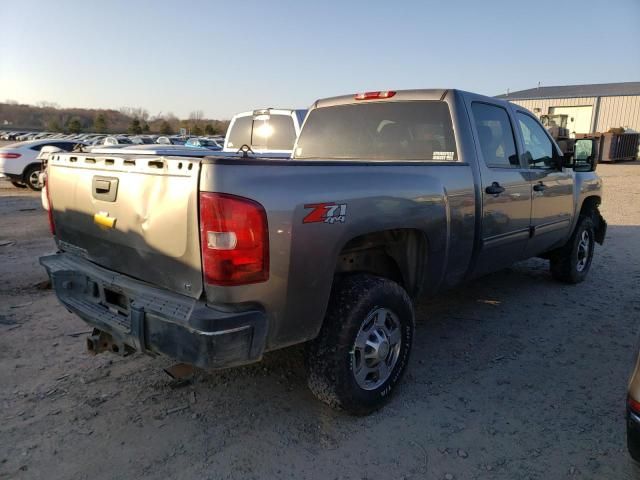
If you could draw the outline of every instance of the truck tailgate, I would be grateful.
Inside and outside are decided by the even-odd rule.
[[[63,154],[52,156],[48,165],[47,181],[58,245],[61,250],[77,254],[100,266],[194,298],[199,297],[202,291],[202,279],[198,216],[198,182],[200,159],[180,157],[158,157],[110,156],[86,154]]]

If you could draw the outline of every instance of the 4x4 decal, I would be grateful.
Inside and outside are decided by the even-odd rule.
[[[331,224],[338,223],[345,223],[347,204],[325,203],[318,203],[316,204],[310,204],[304,205],[304,209],[312,209],[312,211],[305,216],[302,223],[327,223]]]

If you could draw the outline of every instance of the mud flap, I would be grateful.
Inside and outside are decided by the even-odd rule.
[[[593,213],[593,218],[595,225],[595,241],[601,245],[603,244],[606,235],[607,227],[607,223],[600,213],[596,208]]]

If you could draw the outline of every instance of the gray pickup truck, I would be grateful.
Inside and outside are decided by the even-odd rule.
[[[290,159],[114,155],[61,153],[51,156],[47,176],[51,226],[59,252],[41,258],[61,302],[95,329],[88,342],[90,351],[139,352],[163,355],[210,370],[259,361],[265,352],[305,342],[310,389],[327,404],[357,415],[369,413],[386,402],[406,368],[414,336],[414,300],[533,256],[549,259],[553,278],[573,284],[583,281],[590,267],[595,245],[604,241],[606,225],[598,210],[602,197],[602,182],[594,172],[593,156],[581,148],[582,158],[565,157],[532,113],[507,102],[457,90],[412,90],[367,93],[320,100],[312,105]]]

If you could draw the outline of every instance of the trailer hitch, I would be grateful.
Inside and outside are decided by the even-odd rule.
[[[107,351],[118,354],[122,356],[126,356],[134,351],[134,349],[120,341],[116,340],[109,334],[103,331],[94,328],[91,335],[87,337],[87,349],[90,354],[95,355]]]

